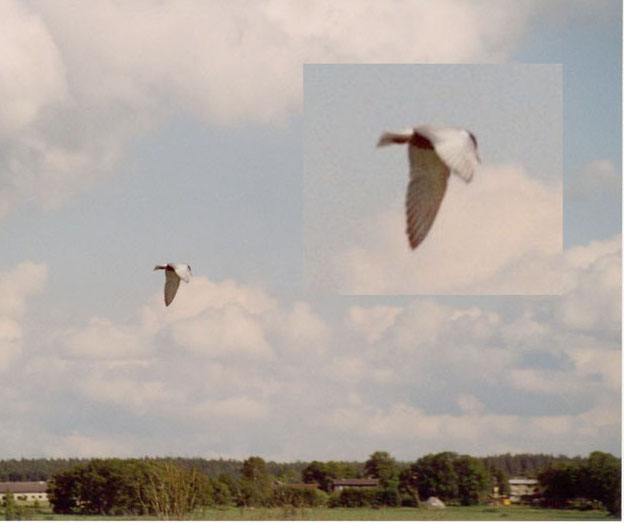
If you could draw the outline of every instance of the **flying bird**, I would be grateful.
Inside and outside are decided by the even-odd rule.
[[[165,270],[166,280],[164,290],[164,297],[166,306],[170,305],[174,298],[178,289],[181,279],[188,283],[192,275],[190,266],[186,264],[169,263],[165,265],[156,265],[153,270]]]
[[[461,128],[425,125],[396,132],[386,132],[382,134],[377,145],[378,147],[394,144],[408,144],[408,153],[410,168],[410,178],[406,198],[407,226],[406,230],[411,248],[414,249],[423,241],[430,229],[436,216],[445,193],[449,176],[452,171],[468,183],[472,178],[480,159],[477,152],[477,140],[471,132]]]

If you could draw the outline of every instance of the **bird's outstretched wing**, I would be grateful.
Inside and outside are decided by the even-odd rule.
[[[450,127],[446,128],[439,128],[427,126],[423,126],[415,129],[415,131],[427,137],[431,142],[440,158],[450,170],[462,178],[465,182],[470,182],[479,163],[479,159],[476,146],[468,130]]]
[[[180,282],[180,278],[176,272],[171,270],[165,270],[166,277],[166,281],[164,291],[165,299],[165,303],[167,307],[173,300],[175,296],[179,286]]]
[[[407,226],[406,230],[411,248],[415,249],[424,240],[434,221],[445,193],[450,170],[440,159],[433,149],[424,149],[411,146],[409,151],[410,163],[410,181],[408,187],[406,200]]]

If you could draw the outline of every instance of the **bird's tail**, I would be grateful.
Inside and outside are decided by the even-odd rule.
[[[412,137],[414,133],[414,129],[406,129],[401,131],[396,131],[386,132],[382,134],[376,146],[379,147],[394,144],[401,144],[408,143]]]
[[[156,265],[153,270],[155,271],[156,270],[166,270],[166,265]]]

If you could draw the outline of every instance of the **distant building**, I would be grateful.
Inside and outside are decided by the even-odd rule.
[[[516,477],[508,479],[510,490],[509,498],[511,502],[520,502],[524,496],[533,496],[539,494],[539,483],[537,479],[534,479],[522,477]]]
[[[352,478],[346,479],[333,479],[333,491],[339,491],[345,488],[375,488],[379,486],[379,479],[375,478]]]
[[[21,481],[19,482],[0,482],[0,500],[4,501],[5,493],[9,492],[13,494],[16,500],[21,501],[39,501],[46,502],[48,501],[47,490],[47,481]]]

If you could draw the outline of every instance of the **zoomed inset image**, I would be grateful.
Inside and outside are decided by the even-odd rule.
[[[562,215],[562,96],[561,65],[304,65],[304,214],[305,278],[307,291],[346,294],[500,294],[556,295],[561,293]]]

